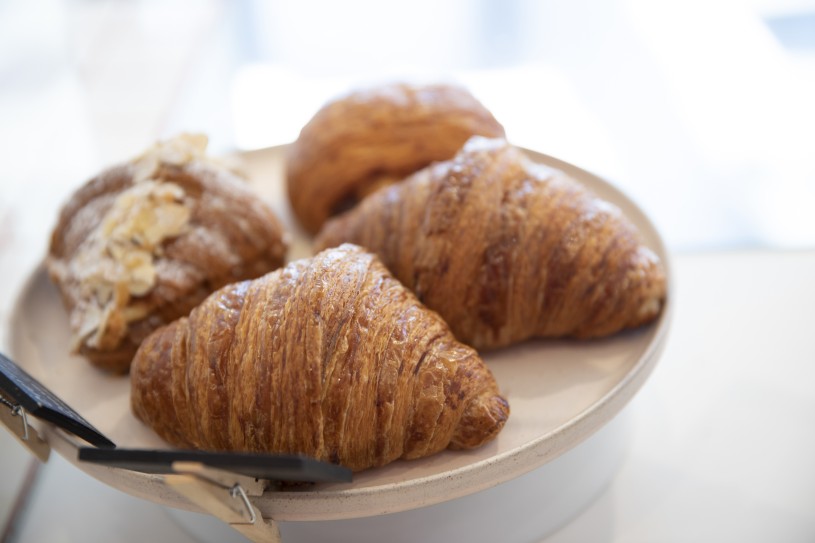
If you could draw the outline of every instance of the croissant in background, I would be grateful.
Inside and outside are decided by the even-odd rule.
[[[59,288],[70,315],[74,349],[95,365],[118,372],[126,372],[141,340],[157,328],[189,312],[209,294],[226,283],[262,275],[283,265],[287,244],[281,224],[270,209],[253,194],[242,178],[205,155],[206,136],[185,135],[156,145],[137,159],[105,170],[80,188],[63,208],[52,236],[46,264],[51,277]]]
[[[503,128],[486,108],[467,90],[459,86],[439,84],[431,85],[389,84],[357,91],[336,99],[323,106],[303,128],[298,138],[291,146],[287,158],[287,188],[292,207],[301,224],[311,233],[316,233],[327,218],[351,207],[378,188],[397,181],[435,161],[451,159],[472,134],[493,137],[505,136]]]
[[[510,408],[500,395],[491,372],[473,349],[457,342],[443,320],[418,302],[414,295],[395,280],[374,255],[348,244],[290,264],[261,278],[223,287],[185,317],[153,333],[140,347],[131,370],[132,410],[170,444],[185,448],[276,453],[298,453],[347,466],[355,471],[386,464],[398,458],[420,458],[448,448],[461,449],[475,448],[494,438],[506,422]]]
[[[635,227],[614,206],[599,199],[562,172],[535,163],[504,140],[473,137],[453,160],[432,165],[399,183],[368,197],[356,208],[328,222],[315,242],[318,249],[350,241],[376,252],[386,266],[429,307],[439,312],[460,340],[479,349],[497,348],[532,337],[574,336],[580,338],[602,336],[649,322],[659,314],[665,295],[665,273],[659,258],[641,243]]]

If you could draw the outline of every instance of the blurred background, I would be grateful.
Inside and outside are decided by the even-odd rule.
[[[815,247],[815,24],[815,0],[472,0],[385,2],[370,0],[323,1],[197,0],[43,0],[36,2],[0,0],[0,266],[4,271],[0,324],[5,328],[14,294],[42,256],[58,209],[70,192],[107,164],[132,157],[157,139],[183,131],[206,131],[216,153],[290,143],[319,106],[337,93],[371,82],[397,79],[454,81],[465,85],[502,121],[512,142],[565,160],[607,177],[644,208],[675,253],[753,248],[798,249]],[[8,513],[25,466],[22,448],[0,442],[0,465],[4,466],[0,513]]]
[[[1,0],[0,5],[0,168],[0,229],[18,201],[51,209],[73,188],[105,164],[130,157],[157,139],[186,129],[208,132],[215,151],[254,148],[290,142],[323,101],[348,88],[383,79],[451,80],[466,84],[494,113],[515,143],[547,153],[609,177],[647,210],[674,250],[753,246],[810,247],[815,241],[815,114],[815,0],[594,0],[414,1],[396,3],[367,0],[290,2],[249,0],[44,0],[36,3]],[[5,233],[0,244],[20,241]],[[35,190],[47,182],[48,195]]]

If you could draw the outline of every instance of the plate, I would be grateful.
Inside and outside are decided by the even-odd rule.
[[[644,241],[666,264],[669,289],[668,303],[659,319],[651,325],[601,340],[581,341],[534,340],[488,354],[484,357],[512,408],[510,419],[496,440],[474,451],[448,451],[423,459],[397,462],[356,474],[353,483],[320,484],[300,490],[270,491],[254,501],[264,516],[283,521],[352,519],[405,511],[467,496],[521,476],[555,459],[598,431],[617,414],[642,385],[657,362],[665,342],[671,313],[670,268],[664,244],[651,222],[635,204],[611,184],[590,173],[549,156],[527,151],[534,160],[565,171],[603,198],[617,205],[638,226]],[[10,332],[11,354],[18,364],[62,398],[82,416],[121,447],[142,448],[167,448],[166,444],[132,415],[129,405],[129,382],[126,376],[114,376],[101,372],[79,357],[68,355],[69,335],[67,317],[57,292],[42,266],[33,272],[15,305]],[[54,449],[90,475],[120,490],[165,505],[196,511],[195,507],[163,483],[163,477],[77,462],[78,439],[45,424],[43,430]],[[289,260],[310,255],[310,240],[294,221],[285,196],[283,176],[285,145],[241,154],[242,167],[261,196],[271,204],[294,235]]]

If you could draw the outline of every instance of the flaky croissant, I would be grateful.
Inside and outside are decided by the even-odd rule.
[[[504,129],[487,109],[467,90],[459,86],[446,84],[420,85],[401,83],[383,85],[355,91],[331,101],[321,108],[303,128],[298,138],[289,149],[287,160],[287,185],[289,198],[296,216],[309,232],[316,233],[327,218],[351,207],[378,188],[397,181],[435,161],[452,158],[471,135],[504,136]]]
[[[614,206],[601,200],[562,172],[535,163],[504,140],[473,137],[453,160],[430,166],[398,184],[370,196],[356,208],[328,222],[316,240],[317,249],[351,241],[377,253],[385,265],[429,307],[439,312],[460,340],[479,349],[495,348],[533,337],[572,336],[582,338],[606,335],[653,320],[661,309],[665,295],[665,273],[659,258],[641,243],[634,225]]]
[[[261,278],[223,287],[185,317],[155,332],[142,343],[131,370],[133,412],[171,444],[185,448],[303,454],[359,470],[388,463],[399,458],[411,459],[426,456],[447,448],[475,448],[495,437],[509,416],[508,404],[500,395],[491,372],[473,349],[457,342],[440,316],[421,305],[384,267],[374,255],[348,244],[290,264]]]
[[[63,207],[53,234],[46,263],[51,277],[58,286],[70,315],[74,349],[99,367],[118,372],[126,372],[141,340],[155,329],[187,313],[213,291],[228,283],[261,275],[283,265],[287,245],[282,225],[270,208],[254,195],[242,178],[205,155],[206,136],[183,135],[157,144],[137,159],[107,169],[81,187]]]

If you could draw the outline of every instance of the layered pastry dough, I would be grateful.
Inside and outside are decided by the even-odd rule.
[[[107,169],[81,187],[63,207],[51,239],[47,267],[69,310],[74,349],[98,366],[118,372],[126,371],[141,340],[158,327],[186,314],[214,290],[230,282],[259,276],[282,265],[287,246],[281,223],[235,173],[205,155],[207,137],[186,135],[156,145],[135,160]]]
[[[460,340],[481,350],[498,347],[533,337],[598,337],[649,322],[659,314],[665,297],[665,273],[659,258],[642,244],[634,225],[614,206],[598,198],[562,172],[535,163],[504,140],[473,137],[453,160],[434,164],[403,181],[368,197],[356,208],[328,222],[315,242],[318,249],[351,241],[377,253],[385,265],[429,307],[439,312]]]
[[[510,413],[490,371],[473,349],[457,342],[440,316],[426,308],[385,269],[375,256],[350,244],[290,264],[259,279],[229,285],[216,292],[188,315],[156,331],[141,344],[131,371],[133,413],[171,444],[186,448],[277,453],[298,453],[347,466],[355,471],[386,464],[398,458],[420,458],[448,448],[461,449],[475,448],[496,437]]]
[[[290,202],[297,217],[309,232],[316,233],[327,218],[351,207],[378,188],[395,182],[435,161],[450,159],[472,134],[493,137],[504,136],[504,130],[488,110],[465,89],[459,86],[438,84],[431,85],[390,84],[356,91],[329,102],[304,126],[298,138],[290,148],[287,158],[287,185]]]

